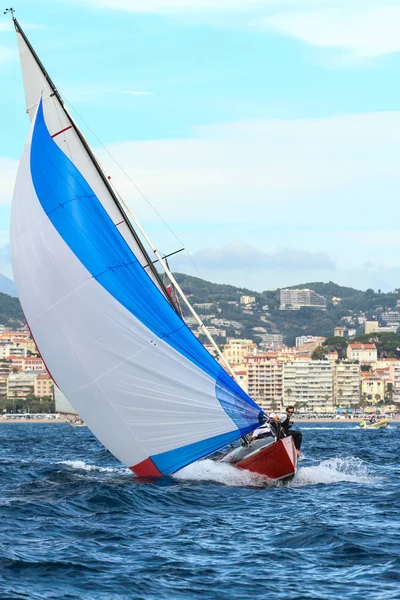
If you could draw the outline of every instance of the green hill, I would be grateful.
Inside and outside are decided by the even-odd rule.
[[[355,328],[358,334],[363,333],[363,328],[359,323],[357,317],[364,314],[368,319],[380,319],[382,312],[395,308],[400,295],[396,293],[383,293],[370,289],[363,291],[348,287],[341,286],[333,282],[312,282],[290,287],[290,289],[312,289],[327,299],[327,311],[304,307],[297,311],[279,311],[280,289],[260,293],[244,288],[214,283],[190,276],[178,273],[175,277],[192,304],[199,303],[213,302],[217,318],[232,320],[242,323],[241,336],[255,338],[254,327],[263,327],[270,333],[281,333],[286,343],[293,346],[296,337],[302,335],[318,335],[328,337],[333,335],[334,327],[344,325]],[[243,313],[243,307],[227,304],[234,301],[239,302],[241,295],[255,296],[256,300],[252,315]],[[335,306],[332,301],[333,297],[342,299]],[[228,335],[239,335],[228,328]],[[263,309],[267,304],[268,310]],[[348,318],[345,322],[342,317]]]
[[[10,296],[4,293],[0,293],[0,324],[4,325],[11,328],[18,328],[25,324],[25,320],[23,312],[18,298]]]

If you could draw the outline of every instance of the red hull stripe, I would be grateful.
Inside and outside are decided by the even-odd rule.
[[[151,459],[148,458],[134,466],[129,468],[139,477],[162,477],[163,475],[155,465]]]
[[[72,128],[72,125],[69,126],[57,132],[50,137],[54,138],[64,132]]]

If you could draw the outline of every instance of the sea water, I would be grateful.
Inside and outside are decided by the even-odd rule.
[[[0,424],[0,599],[77,599],[88,600],[141,599],[145,600],[232,599],[332,600],[337,599],[400,600],[400,424],[384,430],[362,430],[350,421],[330,424],[302,424],[304,457],[296,477],[288,484],[272,485],[267,479],[207,459],[189,466],[173,477],[152,481],[138,480],[100,445],[87,428],[73,428],[66,424]]]

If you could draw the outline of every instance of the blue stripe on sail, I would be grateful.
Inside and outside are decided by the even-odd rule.
[[[75,255],[96,280],[121,304],[156,335],[217,381],[215,392],[222,407],[239,429],[246,427],[253,429],[258,425],[259,406],[248,396],[213,358],[179,317],[147,274],[89,185],[75,166],[52,139],[45,123],[42,102],[40,102],[32,137],[30,164],[32,179],[36,194],[44,211],[59,234]]]
[[[229,444],[238,438],[238,431],[236,430],[224,434],[169,451],[156,455],[150,457],[153,462],[163,475],[167,475],[172,474],[195,461],[207,456],[219,449]],[[239,432],[240,435],[245,435],[253,430],[250,427]]]

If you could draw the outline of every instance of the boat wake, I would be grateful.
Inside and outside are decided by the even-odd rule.
[[[368,471],[367,465],[361,460],[354,457],[334,458],[325,460],[314,466],[300,467],[292,481],[288,482],[274,482],[263,476],[246,471],[225,463],[220,463],[207,459],[191,464],[172,476],[177,480],[205,481],[218,483],[228,486],[275,487],[279,486],[294,487],[323,484],[330,484],[343,482],[356,483],[370,483],[377,480]]]
[[[369,472],[366,464],[360,459],[353,457],[347,457],[343,458],[333,458],[323,461],[317,465],[311,466],[301,467],[291,482],[287,484],[291,487],[301,487],[307,485],[329,484],[342,482],[359,483],[370,483],[377,480]]]
[[[245,470],[239,469],[227,463],[217,462],[210,459],[204,459],[185,467],[173,475],[174,478],[179,480],[204,481],[219,483],[228,486],[250,486],[263,487],[273,485],[273,482],[264,476],[250,472]]]
[[[367,465],[360,459],[352,457],[334,458],[323,461],[317,465],[300,467],[295,476],[290,482],[279,482],[273,481],[264,476],[237,468],[227,463],[221,463],[207,458],[187,466],[173,475],[172,478],[179,481],[202,482],[214,482],[229,487],[299,487],[323,484],[331,484],[343,482],[356,483],[372,483],[378,479],[369,473]],[[124,467],[104,467],[87,464],[83,461],[77,460],[69,460],[56,463],[72,470],[110,474],[126,475],[132,478],[132,472]]]

